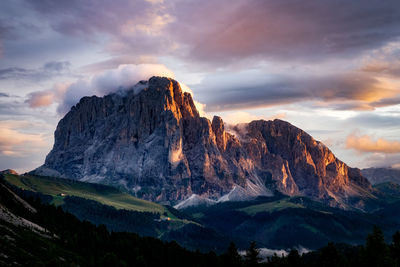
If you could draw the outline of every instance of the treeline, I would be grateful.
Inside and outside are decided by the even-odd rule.
[[[381,229],[375,226],[368,236],[364,246],[354,246],[343,244],[338,244],[328,243],[328,245],[316,251],[300,255],[296,249],[291,250],[287,256],[282,256],[280,257],[276,254],[268,258],[267,262],[261,265],[272,267],[301,266],[308,267],[319,266],[334,267],[338,266],[342,267],[353,266],[379,267],[400,266],[400,232],[398,231],[393,235],[391,244],[385,243],[384,235]],[[261,259],[257,258],[258,262]]]

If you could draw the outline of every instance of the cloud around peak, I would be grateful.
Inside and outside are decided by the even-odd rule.
[[[64,114],[84,96],[91,96],[93,95],[102,96],[121,89],[127,89],[141,80],[146,80],[153,76],[164,76],[174,78],[174,73],[162,64],[141,64],[137,65],[129,64],[121,65],[118,68],[104,71],[98,74],[92,76],[86,79],[80,79],[71,83],[57,83],[52,89],[30,93],[26,102],[33,108],[44,107],[52,105],[54,103],[58,104],[57,110],[60,115]]]

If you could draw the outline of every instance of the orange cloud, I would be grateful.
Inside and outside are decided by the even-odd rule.
[[[396,141],[390,141],[380,138],[375,141],[368,135],[359,136],[355,134],[352,134],[347,137],[346,144],[346,148],[356,150],[362,152],[366,152],[389,153],[400,153],[400,142]]]
[[[17,130],[24,127],[30,124],[28,122],[18,121],[0,121],[0,154],[8,156],[13,156],[17,157],[25,155],[28,152],[32,152],[44,146],[48,146],[48,141],[47,143],[43,135],[37,134],[24,133]]]
[[[27,101],[30,107],[35,108],[39,107],[43,107],[48,106],[52,104],[54,99],[54,93],[49,91],[38,91],[40,92],[35,92],[31,94],[30,93],[30,97]]]

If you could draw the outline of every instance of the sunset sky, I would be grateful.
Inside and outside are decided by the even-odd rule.
[[[61,117],[84,95],[104,95],[120,87],[128,87],[153,75],[165,75],[174,78],[192,91],[197,104],[205,116],[219,115],[229,124],[248,122],[254,119],[283,119],[304,130],[327,145],[339,158],[353,167],[391,166],[400,168],[400,0],[309,0],[237,0],[202,1],[194,0],[112,0],[63,1],[41,0],[2,0],[0,4],[0,169],[12,168],[20,172],[29,171],[42,164],[53,143],[53,133]]]

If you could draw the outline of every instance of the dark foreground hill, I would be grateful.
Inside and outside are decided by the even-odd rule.
[[[218,255],[213,252],[206,253],[192,252],[181,247],[175,242],[166,243],[154,238],[142,237],[132,233],[121,233],[109,232],[103,225],[97,226],[90,223],[81,221],[72,215],[52,205],[43,205],[40,201],[31,199],[23,199],[0,178],[0,266],[7,266],[283,266],[397,266],[400,262],[400,232],[395,233],[390,246],[385,243],[382,232],[376,226],[367,239],[366,246],[354,246],[329,243],[325,248],[300,256],[296,250],[291,250],[285,257],[279,257],[275,254],[267,259],[263,264],[257,263],[262,260],[258,251],[252,243],[244,257],[239,256],[235,246],[231,244],[225,253]]]
[[[87,183],[60,178],[24,175],[3,174],[4,180],[21,194],[27,197],[39,198],[43,204],[53,204],[74,215],[81,220],[85,220],[97,225],[104,225],[110,231],[135,233],[141,236],[155,237],[165,241],[175,241],[187,248],[205,251],[212,249],[218,251],[224,250],[229,243],[229,239],[219,234],[215,231],[202,225],[183,213],[169,206],[165,206],[136,198],[111,186]]]
[[[214,204],[213,206],[201,205],[180,210],[136,198],[128,194],[109,186],[87,183],[60,178],[5,174],[5,180],[16,187],[26,196],[40,197],[43,203],[50,203],[58,206],[76,216],[81,220],[86,220],[98,225],[103,224],[111,231],[120,231],[137,233],[142,236],[151,236],[167,241],[175,240],[181,245],[189,249],[205,251],[212,250],[219,252],[224,251],[230,240],[234,241],[240,249],[245,249],[251,240],[257,241],[259,246],[271,249],[286,249],[294,247],[304,247],[308,249],[316,249],[325,245],[329,242],[335,242],[357,244],[362,244],[368,232],[372,229],[373,225],[378,225],[384,232],[388,241],[394,232],[400,228],[400,190],[388,184],[378,185],[375,190],[380,199],[368,204],[373,211],[369,212],[353,211],[330,207],[306,197],[290,197],[277,193],[271,197],[260,197],[253,200],[234,202],[232,201]]]

